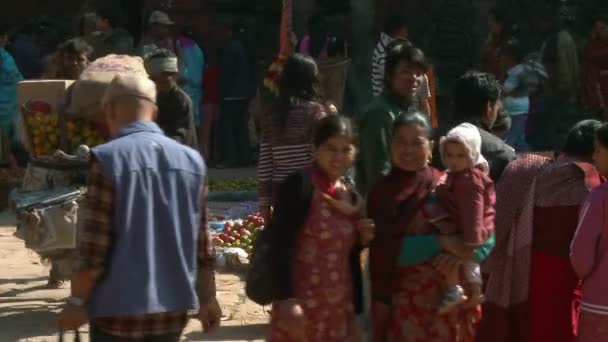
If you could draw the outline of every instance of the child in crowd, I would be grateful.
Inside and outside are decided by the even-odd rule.
[[[608,220],[606,216],[608,209],[608,184],[604,183],[596,188],[589,194],[580,214],[579,225],[572,242],[570,258],[575,272],[582,281],[582,302],[578,328],[578,342],[593,342],[608,341],[608,294],[606,290],[608,286]],[[596,146],[594,156],[594,162],[602,176],[608,177],[608,124],[604,124],[596,133]]]
[[[526,129],[527,121],[530,110],[530,91],[526,79],[526,75],[527,69],[523,63],[524,57],[521,46],[516,39],[510,39],[501,51],[501,61],[507,71],[506,79],[503,85],[504,96],[503,100],[504,108],[511,116],[512,123],[511,128],[506,138],[506,143],[513,147],[517,152],[525,152],[530,149],[526,141]]]
[[[489,167],[487,162],[481,154],[481,137],[478,129],[473,124],[465,123],[456,127],[440,140],[440,154],[447,171],[446,180],[437,187],[437,194],[440,204],[440,211],[431,221],[442,234],[451,235],[457,234],[462,236],[464,243],[470,247],[471,257],[463,261],[461,269],[445,275],[447,287],[439,309],[440,313],[444,313],[466,301],[472,306],[478,305],[483,299],[481,287],[482,283],[479,264],[473,261],[472,253],[473,249],[482,245],[490,236],[494,228],[495,206],[495,197],[494,184],[488,175]],[[464,288],[459,284],[464,284]]]

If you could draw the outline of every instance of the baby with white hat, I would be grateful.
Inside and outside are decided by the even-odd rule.
[[[445,182],[438,186],[437,193],[441,213],[441,218],[435,221],[437,228],[441,234],[450,235],[460,235],[472,253],[473,249],[482,245],[489,239],[494,230],[495,204],[495,194],[493,181],[488,176],[489,165],[481,153],[481,137],[477,127],[468,123],[464,123],[449,131],[440,141],[440,152],[443,163],[447,170]],[[483,299],[481,286],[482,282],[478,260],[463,260],[461,269],[445,275],[448,286],[440,305],[440,312],[444,313],[468,300],[467,306],[477,306]]]

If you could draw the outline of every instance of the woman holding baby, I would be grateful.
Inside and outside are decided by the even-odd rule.
[[[372,187],[368,195],[368,215],[376,224],[376,234],[370,248],[372,315],[375,341],[412,341],[470,342],[474,340],[476,325],[480,318],[480,282],[477,264],[487,257],[494,244],[493,232],[494,198],[493,184],[487,176],[487,163],[480,154],[480,142],[479,131],[464,124],[454,129],[440,142],[442,158],[448,170],[445,174],[429,166],[433,146],[431,126],[426,116],[418,113],[409,113],[396,120],[393,129],[391,147],[392,171]],[[464,192],[456,193],[460,189],[469,189]]]

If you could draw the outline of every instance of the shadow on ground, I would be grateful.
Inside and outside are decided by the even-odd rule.
[[[16,224],[16,219],[13,213],[7,210],[4,210],[0,211],[0,228],[5,227],[9,227],[13,228]]]
[[[22,340],[27,341],[31,338],[52,335],[57,333],[57,329],[55,328],[56,312],[60,307],[60,303],[54,304],[33,304],[13,304],[9,307],[0,308],[0,341],[18,341]],[[34,329],[32,329],[32,322],[37,322]]]
[[[21,285],[26,284],[31,282],[44,281],[48,280],[48,276],[42,276],[44,277],[26,278],[0,278],[0,285],[12,284]]]
[[[268,324],[251,324],[253,325],[230,326],[223,326],[215,334],[204,334],[201,332],[192,332],[184,335],[186,341],[190,341],[194,342],[199,341],[249,341],[265,339],[267,334]]]

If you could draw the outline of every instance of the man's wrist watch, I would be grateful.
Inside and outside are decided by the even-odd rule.
[[[68,297],[67,302],[68,304],[79,307],[84,307],[85,305],[85,301],[81,298],[73,296],[69,296],[71,297]]]

